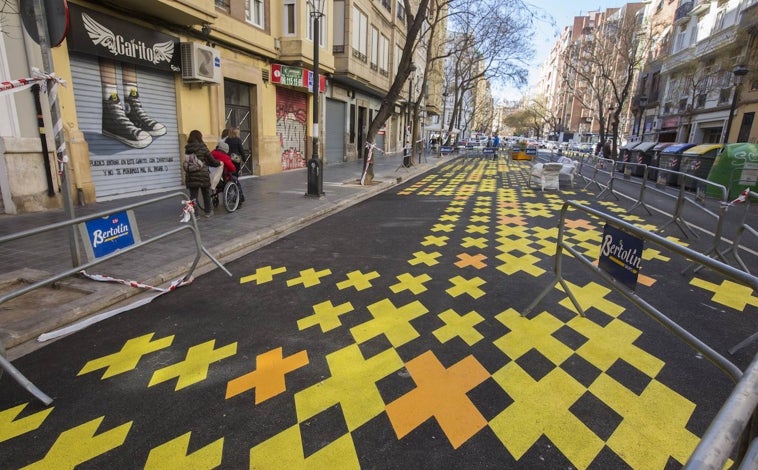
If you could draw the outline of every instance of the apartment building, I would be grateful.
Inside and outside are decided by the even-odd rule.
[[[183,188],[181,163],[185,139],[192,129],[200,130],[211,149],[225,127],[239,127],[247,151],[242,176],[265,175],[304,167],[312,152],[313,82],[319,91],[319,155],[323,158],[326,172],[330,163],[359,159],[368,127],[396,75],[396,64],[405,41],[404,2],[395,0],[273,1],[249,0],[68,1],[70,24],[65,41],[50,50],[54,73],[67,84],[57,90],[68,164],[68,180],[77,205]],[[61,181],[55,155],[43,156],[33,97],[28,92],[0,93],[0,212],[15,213],[61,207]],[[24,30],[20,15],[5,15],[0,27],[0,82],[29,76],[33,67],[43,69],[43,52]],[[398,104],[376,144],[389,151],[401,146],[407,99]],[[320,76],[314,79],[314,15],[319,17],[318,52]],[[54,149],[53,131],[47,131],[48,149]],[[414,60],[421,65],[424,56],[420,51]],[[47,128],[52,129],[49,114],[45,109]],[[17,0],[9,2],[18,10]]]

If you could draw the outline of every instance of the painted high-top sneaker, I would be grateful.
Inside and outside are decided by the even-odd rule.
[[[139,97],[139,93],[133,88],[125,99],[126,111],[127,117],[138,127],[152,136],[160,136],[165,135],[167,131],[165,126],[147,115],[143,108]]]
[[[137,127],[127,116],[118,95],[112,94],[109,98],[103,101],[102,120],[102,131],[103,135],[117,140],[131,147],[140,149],[146,147],[152,143],[152,138],[150,134]]]

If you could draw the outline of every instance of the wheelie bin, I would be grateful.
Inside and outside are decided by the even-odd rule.
[[[630,162],[639,164],[650,165],[653,155],[652,150],[658,142],[641,142],[632,149]],[[632,167],[631,174],[634,176],[640,177],[644,175],[644,167],[636,165]]]
[[[702,144],[690,148],[684,151],[682,155],[680,171],[706,180],[717,154],[722,148],[724,144]],[[685,189],[693,189],[697,187],[696,181],[686,177],[685,184]]]
[[[649,165],[654,168],[649,168],[648,173],[648,179],[652,181],[656,181],[657,177],[657,168],[660,167],[660,155],[664,149],[674,144],[674,142],[662,142],[654,146],[651,150],[652,156]]]
[[[752,192],[758,193],[758,143],[727,143],[717,155],[708,175],[708,180],[722,185],[727,188],[729,201],[737,198],[743,190],[748,189]],[[708,186],[707,195],[715,197],[721,197],[721,193],[714,187]]]
[[[674,171],[680,171],[681,158],[684,151],[697,145],[693,143],[676,143],[666,147],[662,152],[661,151],[658,168]],[[663,186],[668,185],[675,186],[679,184],[679,175],[661,171],[656,180],[657,184]]]

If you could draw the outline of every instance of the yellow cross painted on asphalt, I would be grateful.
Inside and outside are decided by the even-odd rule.
[[[475,215],[469,218],[471,222],[489,223],[490,220],[490,216],[486,215]]]
[[[381,277],[376,271],[364,273],[358,270],[347,273],[348,280],[339,282],[337,284],[338,289],[343,290],[350,287],[354,287],[358,292],[372,287],[371,280]]]
[[[455,228],[455,224],[446,224],[438,223],[433,226],[431,230],[432,232],[436,232],[440,231],[445,232],[452,232]]]
[[[489,427],[517,461],[543,436],[553,443],[575,468],[587,468],[604,446],[604,442],[570,411],[572,406],[587,390],[584,386],[560,368],[554,369],[537,382],[515,362],[510,362],[494,374],[493,378],[514,401],[513,403],[489,422]]]
[[[409,264],[413,265],[424,264],[428,266],[432,266],[438,264],[437,258],[442,256],[440,252],[435,252],[429,253],[421,251],[416,251],[418,252],[413,253],[414,257],[413,259],[409,260]]]
[[[490,228],[486,225],[477,225],[469,224],[466,228],[466,233],[473,234],[487,234],[488,232],[488,228]]]
[[[742,312],[749,305],[758,307],[758,298],[752,294],[752,289],[746,286],[735,283],[729,280],[723,280],[719,285],[696,277],[689,281],[691,285],[714,293],[710,300]]]
[[[495,257],[499,260],[504,262],[496,268],[507,275],[511,275],[521,271],[525,272],[535,277],[537,277],[545,273],[545,270],[535,265],[542,260],[541,259],[531,254],[525,254],[522,256],[517,256],[511,253],[503,253]]]
[[[242,284],[255,281],[258,285],[272,281],[274,276],[282,273],[286,272],[286,267],[273,268],[270,266],[267,266],[256,269],[255,274],[250,275],[240,278],[240,284]]]
[[[339,317],[344,314],[351,312],[354,308],[350,302],[346,302],[335,307],[329,300],[313,306],[314,314],[305,317],[298,320],[297,324],[300,331],[313,326],[319,325],[324,333],[332,330],[338,328],[341,324]]]
[[[442,214],[438,219],[442,222],[455,222],[459,220],[460,216],[461,215],[453,214]]]
[[[654,260],[669,261],[671,258],[662,254],[659,250],[652,248],[645,248],[643,251],[642,258],[645,260]]]
[[[329,376],[305,389],[296,393],[294,398],[298,421],[304,422],[335,405],[339,404],[349,431],[353,431],[385,411],[385,404],[377,387],[378,381],[401,369],[405,365],[395,349],[390,348],[366,359],[357,344],[351,344],[343,348],[328,354],[325,358],[329,368]]]
[[[356,342],[361,344],[382,334],[387,338],[394,347],[399,347],[421,336],[410,321],[427,313],[428,309],[419,301],[415,301],[397,308],[388,298],[368,306],[373,319],[351,328],[350,331]]]
[[[332,274],[330,269],[325,269],[320,271],[316,271],[312,268],[300,271],[300,277],[294,278],[287,281],[287,286],[290,287],[300,284],[307,288],[320,284],[321,278]]]
[[[450,296],[455,297],[465,294],[467,294],[476,300],[486,293],[479,287],[487,283],[482,278],[476,277],[470,279],[466,279],[461,276],[456,276],[450,279],[450,281],[454,286],[445,290]]]
[[[482,237],[475,238],[471,237],[464,237],[461,246],[465,248],[476,247],[481,249],[485,249],[488,246],[487,239]]]
[[[152,341],[154,333],[150,333],[140,337],[131,339],[127,341],[119,352],[115,353],[87,362],[77,375],[80,376],[93,371],[106,368],[101,379],[105,379],[134,369],[143,355],[163,349],[171,345],[174,339],[173,335]]]
[[[211,363],[216,362],[234,355],[237,350],[237,343],[232,343],[215,350],[215,340],[211,340],[204,343],[189,348],[184,361],[156,370],[153,374],[148,386],[149,387],[165,382],[174,378],[178,378],[177,383],[174,390],[177,391],[206,379],[209,367]]]
[[[190,453],[187,452],[190,446],[191,432],[188,432],[180,436],[152,449],[149,454],[144,470],[164,470],[168,468],[178,469],[185,468],[216,468],[221,466],[222,461],[224,437],[220,438],[201,448],[197,448]]]
[[[430,235],[425,237],[424,241],[420,243],[424,246],[428,246],[432,245],[441,247],[446,245],[449,238],[448,236],[438,236]]]
[[[398,283],[389,287],[394,293],[398,293],[404,290],[408,290],[417,295],[426,291],[428,289],[423,285],[432,278],[427,274],[421,274],[417,276],[414,276],[408,273],[403,274],[398,276],[397,275]]]
[[[30,414],[20,419],[16,419],[19,414],[27,407],[28,403],[25,403],[0,412],[0,442],[3,442],[39,428],[46,419],[49,414],[53,411],[54,407],[50,407],[41,411]]]
[[[566,282],[568,286],[583,310],[585,311],[593,307],[610,316],[617,318],[625,309],[625,308],[604,298],[611,293],[610,289],[596,283],[590,282],[583,287],[580,287],[567,281]],[[566,297],[558,303],[575,313],[578,313],[570,299]],[[560,284],[556,284],[556,287],[563,292],[563,288]]]
[[[460,315],[452,309],[448,309],[437,316],[446,324],[432,332],[436,338],[443,344],[449,341],[455,337],[460,337],[467,345],[472,346],[485,337],[476,330],[475,326],[484,321],[484,318],[476,312],[472,311],[464,315]]]
[[[618,455],[632,468],[665,468],[669,463],[671,457],[681,463],[686,463],[698,443],[700,438],[687,429],[696,405],[658,381],[652,381],[639,395],[629,390],[603,373],[589,387],[589,391],[624,418],[605,444]]]

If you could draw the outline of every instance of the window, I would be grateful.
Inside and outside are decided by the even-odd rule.
[[[370,62],[372,70],[376,70],[378,66],[379,54],[379,32],[376,27],[372,26],[371,29],[371,55]]]
[[[283,33],[284,35],[291,36],[296,34],[296,20],[295,15],[296,9],[295,0],[284,0],[284,8],[283,17],[284,15]]]
[[[319,44],[322,48],[326,46],[326,38],[327,24],[325,12],[324,10],[320,17],[319,22]],[[306,34],[308,39],[313,41],[313,18],[312,14],[313,10],[311,2],[307,2],[307,19]],[[322,8],[326,8],[325,4]]]
[[[365,62],[367,59],[367,52],[368,20],[367,15],[355,6],[353,6],[353,17],[352,46],[355,57]]]
[[[264,7],[263,0],[246,0],[245,5],[245,20],[250,23],[254,25],[262,28],[264,25]]]
[[[389,49],[388,51],[389,40],[386,36],[382,35],[380,39],[379,56],[379,70],[381,75],[387,77],[389,68]]]
[[[218,8],[224,10],[227,12],[231,11],[230,10],[230,0],[215,0],[215,4],[216,8]]]
[[[405,11],[403,1],[399,0],[397,2],[397,18],[402,21],[404,21],[405,17]]]

